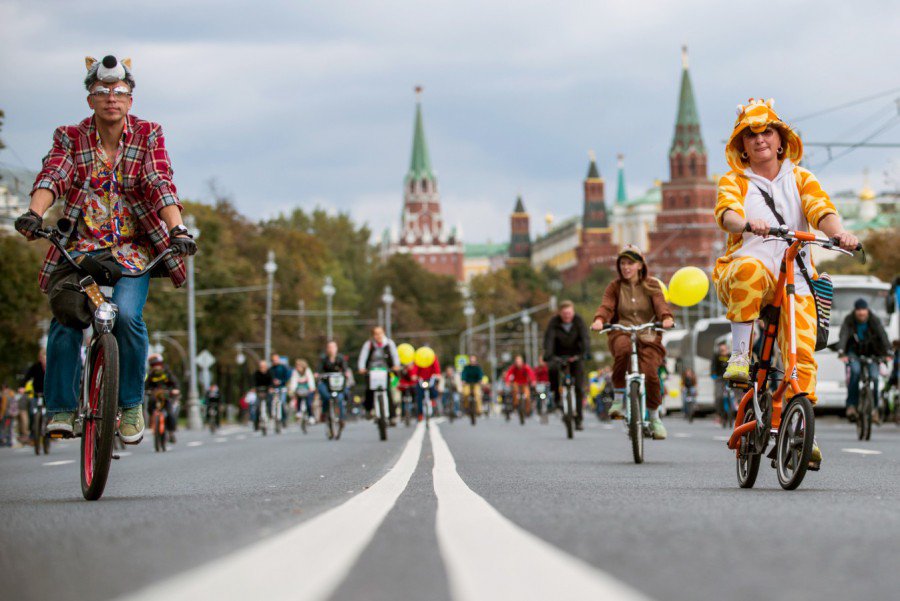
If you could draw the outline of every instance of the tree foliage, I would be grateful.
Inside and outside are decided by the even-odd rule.
[[[0,328],[0,381],[12,384],[12,378],[25,371],[36,359],[42,332],[41,321],[50,318],[48,306],[37,284],[37,277],[43,257],[44,247],[37,244],[29,244],[18,234],[0,233]]]

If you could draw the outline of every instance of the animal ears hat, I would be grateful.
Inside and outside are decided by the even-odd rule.
[[[88,73],[85,82],[88,87],[95,81],[100,81],[106,83],[111,83],[117,81],[124,81],[134,88],[134,81],[131,69],[132,62],[130,58],[120,60],[116,57],[112,55],[108,55],[99,61],[91,56],[85,57],[85,65]]]
[[[737,116],[733,131],[726,146],[726,159],[730,167],[740,173],[749,165],[748,161],[742,158],[743,148],[742,133],[748,128],[755,133],[760,133],[770,126],[776,128],[779,132],[781,137],[783,152],[780,157],[790,159],[794,164],[798,164],[803,154],[803,146],[800,137],[791,127],[784,123],[774,110],[774,99],[765,100],[750,98],[747,105],[738,105],[736,110]]]

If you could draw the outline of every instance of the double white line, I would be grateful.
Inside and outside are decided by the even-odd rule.
[[[425,429],[419,424],[394,467],[374,485],[333,509],[270,538],[127,598],[141,600],[195,601],[199,599],[240,600],[263,598],[271,600],[326,599],[340,585],[408,484],[419,460]],[[455,461],[435,422],[431,422],[430,435],[434,458],[433,478],[438,504],[436,528],[440,550],[447,568],[452,595],[457,600],[469,600],[514,598],[520,601],[551,599],[584,599],[646,601],[646,597],[586,563],[549,544],[510,522],[464,483],[457,472]],[[302,558],[304,574],[295,574],[298,558]]]

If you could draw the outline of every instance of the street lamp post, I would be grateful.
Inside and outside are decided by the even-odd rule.
[[[196,360],[197,354],[196,307],[195,297],[196,293],[194,258],[191,254],[186,257],[188,300],[188,351],[190,378],[188,393],[188,429],[198,429],[202,427],[199,403],[198,377]],[[187,215],[184,220],[186,226],[196,241],[200,236],[200,230],[196,226],[196,221],[193,215]]]
[[[523,325],[524,342],[525,352],[525,360],[528,365],[532,365],[532,347],[530,338],[531,330],[530,326],[532,319],[527,312],[522,311],[521,322]]]
[[[266,304],[265,329],[264,346],[264,356],[267,360],[271,356],[272,346],[271,336],[272,318],[273,291],[274,285],[274,275],[277,269],[277,264],[275,261],[275,251],[269,250],[267,256],[267,260],[264,266],[264,270],[267,275]]]
[[[336,289],[333,284],[331,276],[326,276],[322,291],[326,298],[326,330],[327,340],[330,341],[333,339],[333,326],[332,303],[333,298],[336,292]]]
[[[496,366],[497,360],[496,351],[495,318],[492,313],[489,317],[489,359],[491,367],[491,388],[495,393],[498,389],[496,383],[496,377],[497,371]]]
[[[384,321],[387,337],[391,339],[392,333],[392,318],[391,307],[395,300],[395,298],[392,293],[391,286],[387,285],[384,289],[384,292],[381,298],[385,306],[385,321]]]
[[[473,318],[476,312],[474,304],[471,299],[467,299],[465,303],[463,311],[466,319],[466,353],[470,355],[473,354],[472,343],[472,336]]]

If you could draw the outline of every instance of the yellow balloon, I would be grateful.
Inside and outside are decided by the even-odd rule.
[[[669,284],[669,294],[672,303],[679,306],[686,307],[694,306],[703,300],[706,296],[709,290],[709,280],[705,272],[696,267],[683,267],[674,273]]]
[[[421,347],[415,351],[415,356],[414,358],[416,366],[422,368],[426,368],[433,365],[436,357],[434,351],[428,347]]]
[[[600,388],[598,383],[594,382],[593,381],[590,385],[590,396],[593,398],[600,394]]]
[[[670,297],[668,289],[665,283],[661,280],[657,278],[653,278],[656,279],[659,283],[665,298],[666,302],[670,302]]]
[[[407,343],[402,343],[397,348],[399,359],[401,364],[405,365],[409,364],[413,362],[415,357],[415,349],[411,344]]]

